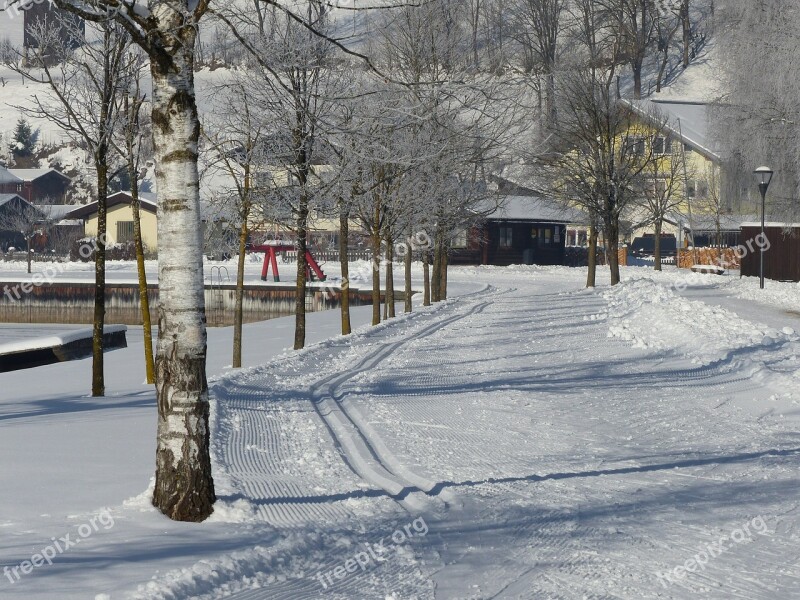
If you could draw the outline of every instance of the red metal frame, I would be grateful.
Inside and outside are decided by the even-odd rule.
[[[266,245],[253,246],[251,250],[255,252],[264,252],[265,254],[261,276],[261,281],[266,281],[268,276],[270,264],[273,272],[273,281],[279,282],[280,278],[277,263],[277,252],[295,251],[296,249],[294,245],[277,244],[273,245]],[[307,280],[312,280],[312,271],[320,281],[326,281],[326,276],[310,252],[307,249],[305,254],[307,266],[306,272]]]

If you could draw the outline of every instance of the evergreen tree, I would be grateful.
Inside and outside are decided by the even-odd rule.
[[[30,125],[24,117],[19,117],[14,131],[10,149],[12,154],[16,157],[26,157],[32,155],[35,141],[33,133]]]

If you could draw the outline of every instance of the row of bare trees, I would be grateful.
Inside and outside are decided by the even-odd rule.
[[[653,49],[657,28],[651,18],[673,14],[652,2],[621,0],[563,2],[527,0],[506,11],[505,0],[472,0],[468,11],[452,0],[439,0],[368,13],[366,56],[356,54],[330,27],[329,3],[314,0],[291,5],[256,0],[254,10],[202,0],[151,0],[147,3],[116,0],[54,0],[57,6],[93,24],[98,37],[81,44],[43,36],[36,76],[49,82],[54,101],[40,104],[38,109],[90,148],[97,176],[100,244],[97,251],[95,337],[102,341],[105,192],[118,155],[134,180],[143,92],[137,83],[140,71],[149,65],[152,148],[159,196],[159,329],[155,367],[158,419],[154,505],[172,519],[202,521],[212,513],[215,495],[210,463],[199,166],[201,134],[194,83],[198,33],[214,12],[215,26],[224,25],[237,46],[234,81],[223,89],[228,116],[206,124],[204,141],[216,153],[216,165],[238,181],[227,195],[226,214],[239,229],[238,309],[240,313],[244,250],[250,226],[259,219],[283,219],[294,231],[298,245],[295,348],[305,345],[306,246],[309,214],[327,204],[339,210],[344,265],[349,222],[356,221],[369,234],[373,251],[373,323],[380,323],[380,255],[386,256],[384,319],[394,315],[392,249],[403,240],[432,240],[431,252],[423,252],[426,301],[446,298],[448,251],[454,232],[469,226],[488,205],[487,179],[528,125],[541,122],[553,132],[563,110],[568,126],[547,145],[547,155],[561,155],[559,182],[582,167],[569,171],[570,139],[588,116],[609,117],[617,65],[630,65],[635,93],[641,93],[641,69]],[[596,147],[590,187],[574,185],[564,195],[583,200],[611,240],[627,197],[622,186],[632,174],[620,174],[606,148]],[[574,53],[589,61],[591,99],[600,101],[600,113],[585,105],[563,73],[564,59]],[[93,393],[103,394],[102,345],[96,346]],[[411,253],[405,260],[406,306],[409,311]],[[239,316],[233,363],[241,363],[241,320]],[[603,143],[610,143],[618,129],[606,126]],[[574,110],[561,108],[560,98],[574,98]],[[349,317],[343,312],[342,331],[350,331]],[[569,41],[582,34],[586,48]],[[47,56],[61,44],[64,56]],[[270,202],[258,200],[269,189]],[[543,126],[538,139],[549,139]]]
[[[347,250],[351,223],[368,238],[373,257],[373,323],[395,316],[393,257],[398,248],[404,253],[405,310],[411,310],[411,268],[413,253],[433,263],[432,283],[426,283],[435,301],[446,297],[447,254],[454,231],[468,226],[478,217],[479,205],[486,200],[485,166],[496,157],[509,121],[507,108],[497,109],[498,85],[492,78],[470,75],[455,58],[460,38],[447,28],[456,17],[453,4],[437,1],[421,7],[395,11],[381,23],[382,34],[372,39],[371,70],[319,36],[328,33],[328,7],[324,3],[308,2],[303,24],[276,8],[263,12],[219,11],[216,16],[229,26],[247,52],[250,59],[232,71],[231,77],[210,93],[214,107],[203,126],[208,158],[207,173],[223,173],[231,184],[217,189],[219,215],[238,227],[239,253],[233,365],[241,365],[241,305],[245,244],[251,228],[270,222],[294,232],[297,248],[295,349],[305,345],[306,247],[311,212],[340,219],[339,241],[343,273],[342,332],[350,333]],[[385,282],[385,300],[381,316],[381,279]],[[464,118],[469,110],[481,115]]]

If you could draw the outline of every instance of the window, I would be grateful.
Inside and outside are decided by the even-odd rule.
[[[639,156],[643,156],[645,153],[645,139],[640,136],[632,136],[629,142],[629,146],[630,152],[634,155]]]
[[[124,243],[133,240],[134,234],[134,221],[118,221],[117,224],[117,230],[116,243]]]
[[[272,175],[269,171],[259,170],[253,174],[252,181],[252,186],[257,189],[262,189],[272,187]]]
[[[463,249],[467,247],[467,230],[465,229],[456,233],[452,241],[451,247],[457,249]]]
[[[697,194],[697,186],[696,181],[692,180],[688,180],[686,184],[687,191],[687,197],[691,198],[695,198]]]
[[[560,242],[560,228],[556,227],[531,227],[531,247],[541,247]]]
[[[696,193],[697,197],[702,198],[706,198],[708,195],[708,184],[705,180],[701,180],[696,183]]]
[[[499,229],[500,240],[499,247],[512,247],[512,228],[508,226],[501,226]]]
[[[17,192],[22,192],[23,190],[23,184],[19,183],[21,184],[17,184]]]
[[[669,142],[667,138],[663,136],[656,136],[653,140],[653,147],[652,145],[654,155],[662,155],[667,154],[669,146]]]

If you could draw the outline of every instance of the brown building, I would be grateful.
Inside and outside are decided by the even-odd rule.
[[[784,223],[766,222],[764,231],[766,240],[760,237],[760,222],[742,223],[741,234],[741,242],[737,249],[737,253],[741,258],[740,272],[742,276],[759,277],[760,271],[761,250],[763,246],[764,277],[771,280],[800,282],[800,224],[794,223],[790,224]]]
[[[66,192],[71,182],[70,178],[58,171],[50,168],[38,169],[8,169],[0,166],[0,193],[13,194],[18,194],[27,201],[36,204],[64,204],[66,200]]]

